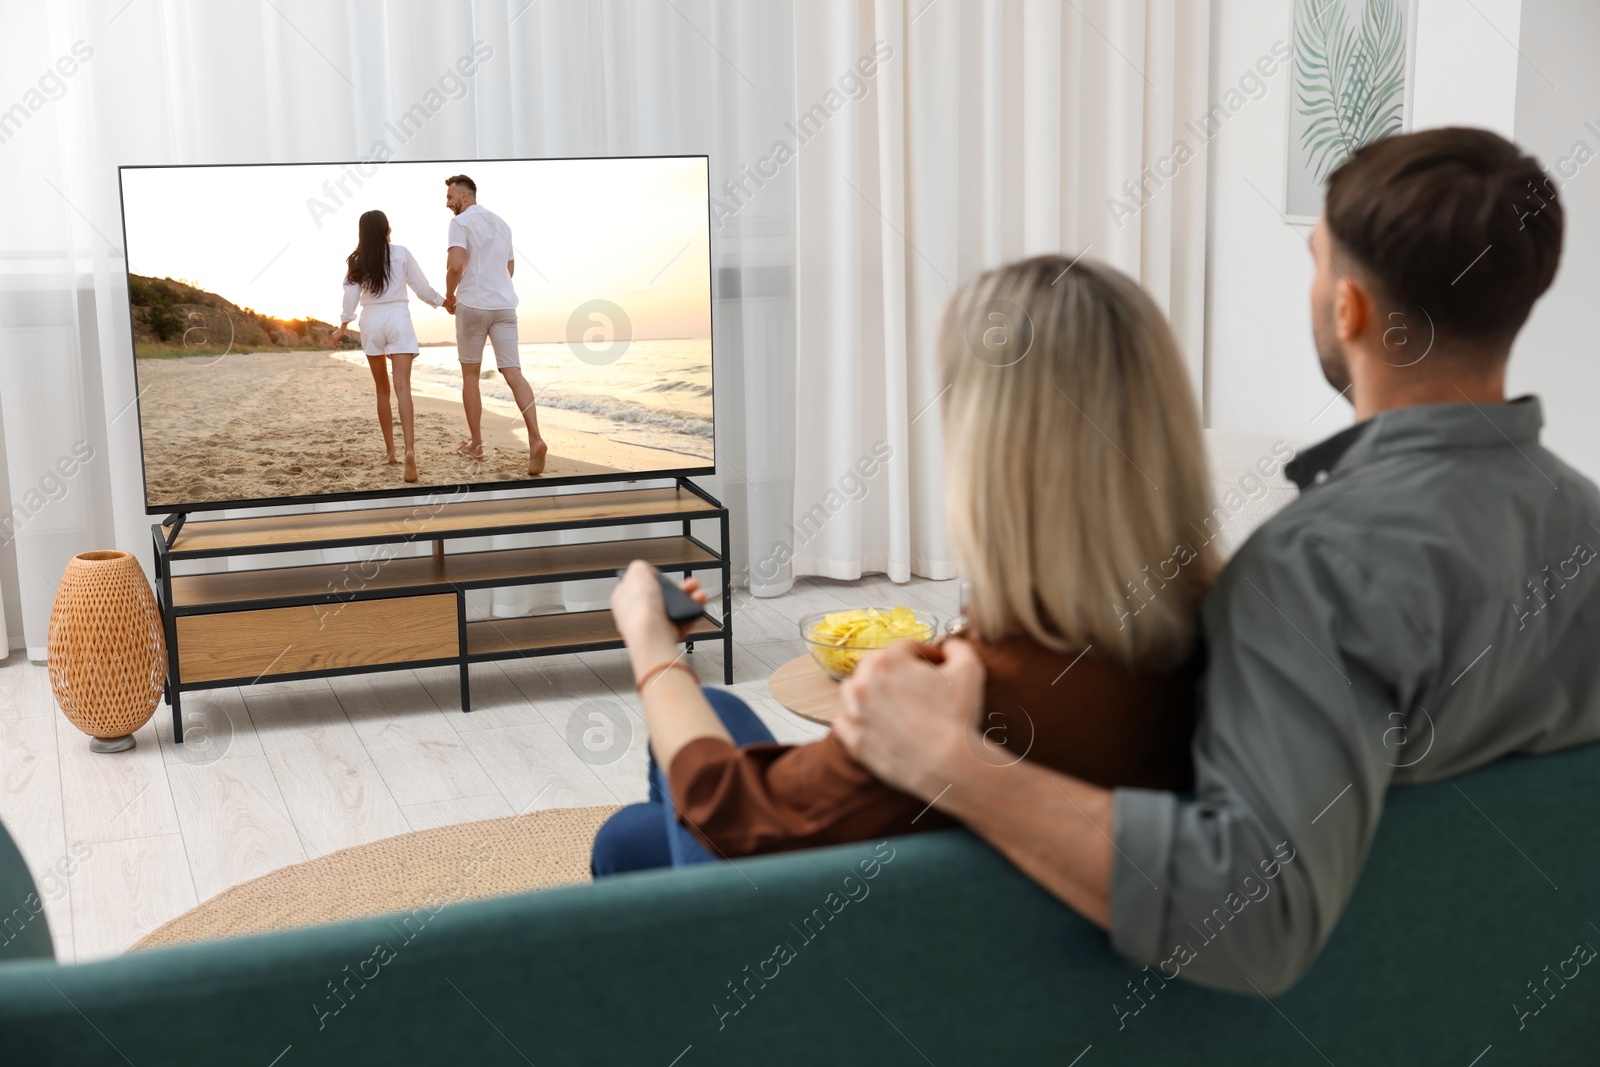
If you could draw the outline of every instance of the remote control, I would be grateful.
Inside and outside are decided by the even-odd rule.
[[[704,609],[676,583],[658,571],[657,575],[667,615],[670,620],[676,623],[687,623],[699,617]],[[619,579],[626,574],[626,569],[616,571]]]

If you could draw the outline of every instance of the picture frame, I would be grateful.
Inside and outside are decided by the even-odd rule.
[[[1310,227],[1320,216],[1325,177],[1356,148],[1379,137],[1413,129],[1418,0],[1292,0],[1289,16],[1290,61],[1285,142],[1282,213],[1286,223]],[[1348,91],[1349,76],[1364,69],[1374,73],[1379,85],[1373,92]],[[1358,102],[1354,115],[1343,105],[1354,95]]]

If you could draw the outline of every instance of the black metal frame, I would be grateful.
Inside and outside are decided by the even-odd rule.
[[[700,616],[715,627],[686,638],[686,650],[692,654],[695,643],[721,640],[724,644],[724,684],[733,684],[733,647],[729,510],[725,506],[686,477],[677,478],[677,489],[693,494],[709,506],[685,518],[681,512],[653,513],[591,521],[532,522],[510,526],[397,536],[311,540],[231,550],[189,551],[174,548],[187,516],[179,512],[152,526],[156,591],[166,644],[167,670],[163,693],[172,713],[175,742],[183,741],[182,692],[281,681],[458,664],[463,712],[471,711],[469,667],[470,663],[621,648],[622,640],[580,642],[532,649],[471,653],[468,628],[487,620],[468,622],[466,615],[467,591],[611,577],[613,570],[580,569],[543,574],[457,582],[437,580],[371,590],[347,590],[205,603],[177,608],[174,603],[175,561],[277,553],[361,545],[450,540],[486,536],[592,528],[599,529],[682,520],[683,538],[712,558],[663,564],[663,568],[689,576],[699,570],[721,571],[721,620],[704,610]],[[182,679],[176,621],[178,617],[441,594],[456,596],[458,656],[297,672],[264,673],[256,677],[187,682]],[[692,523],[714,519],[719,522],[720,552],[693,535]],[[261,568],[262,571],[300,570],[304,567]],[[620,538],[612,544],[651,538]]]

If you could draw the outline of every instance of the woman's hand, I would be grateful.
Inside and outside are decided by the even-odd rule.
[[[675,624],[666,614],[656,569],[642,560],[634,560],[611,595],[610,606],[618,631],[635,660],[635,666],[647,668],[676,657],[675,648],[686,636],[690,624]],[[697,579],[691,577],[682,584],[682,589],[703,606],[709,595],[701,589]]]
[[[347,324],[343,324],[333,333],[333,341],[336,343],[342,343],[346,335],[346,328]]]

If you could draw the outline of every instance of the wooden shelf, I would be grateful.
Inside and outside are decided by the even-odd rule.
[[[458,669],[462,712],[471,711],[471,662],[623,647],[609,610],[467,621],[469,591],[611,577],[635,559],[644,559],[664,573],[718,570],[725,598],[732,585],[729,510],[682,475],[672,487],[481,499],[419,499],[416,503],[361,510],[190,521],[183,514],[151,528],[166,649],[166,685],[175,743],[184,740],[183,692],[288,679],[449,665]],[[186,561],[374,545],[363,560],[175,574]],[[607,540],[451,553],[445,543],[451,539],[589,529],[605,532]],[[722,641],[724,683],[733,681],[732,619],[701,612],[686,636],[691,643]],[[624,528],[661,522],[681,525],[681,536],[630,537]],[[713,520],[719,527],[718,547],[691,535],[693,520]]]
[[[523,532],[720,516],[721,508],[685,488],[660,488],[535,497],[512,500],[480,500],[446,503],[422,501],[414,505],[349,511],[188,521],[181,527],[168,552],[171,559],[286,551],[311,548]]]
[[[340,600],[382,595],[390,591],[435,592],[464,588],[528,584],[565,578],[604,577],[640,558],[665,571],[688,567],[722,566],[722,559],[686,537],[667,537],[534,547],[445,555],[442,564],[430,556],[406,556],[368,563],[355,562],[178,575],[172,581],[174,608],[181,612],[213,606],[315,599]]]
[[[505,658],[524,653],[544,653],[564,648],[584,649],[613,645],[620,646],[622,642],[609,611],[591,611],[475,621],[466,623],[468,657],[474,659]],[[690,628],[691,635],[721,635],[721,627],[703,615]]]

